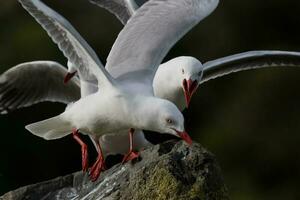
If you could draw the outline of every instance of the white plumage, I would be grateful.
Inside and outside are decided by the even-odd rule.
[[[98,85],[98,91],[79,100],[58,116],[26,126],[29,131],[38,136],[48,139],[55,139],[63,137],[72,131],[75,138],[78,129],[93,138],[98,149],[100,155],[92,169],[92,179],[96,180],[103,166],[103,157],[98,141],[100,136],[106,133],[117,132],[130,129],[132,134],[133,129],[143,129],[172,134],[182,138],[189,142],[191,141],[184,129],[184,120],[182,115],[175,105],[169,101],[154,97],[152,84],[155,73],[160,63],[171,47],[188,31],[216,8],[219,0],[154,0],[145,4],[142,9],[138,10],[121,32],[113,46],[107,60],[106,71],[94,52],[70,24],[70,23],[57,13],[38,0],[19,0],[23,7],[37,20],[68,59],[80,72],[81,78],[85,81],[93,83],[96,78]],[[175,9],[179,19],[171,9]],[[153,24],[160,18],[159,24]],[[129,155],[133,152],[131,148]]]

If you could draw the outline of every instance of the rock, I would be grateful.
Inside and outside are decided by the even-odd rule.
[[[45,200],[56,199],[76,199],[114,200],[118,199],[127,200],[192,200],[228,200],[227,192],[220,169],[214,155],[209,152],[200,145],[196,143],[189,147],[183,142],[169,141],[141,152],[141,160],[123,165],[119,164],[102,173],[98,181],[93,183],[89,179],[87,174],[79,172],[52,180],[24,187],[8,193],[1,197],[0,200],[26,200],[41,199]]]

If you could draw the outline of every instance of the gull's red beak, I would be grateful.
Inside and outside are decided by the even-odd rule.
[[[194,81],[190,79],[188,80],[184,79],[183,82],[183,86],[184,92],[186,103],[187,108],[188,108],[193,94],[194,94],[198,86],[198,82],[199,81],[195,80]]]
[[[183,131],[183,132],[176,131],[179,137],[183,139],[187,144],[191,145],[192,144],[192,140],[190,136],[189,136],[187,132]]]
[[[76,70],[75,72],[71,73],[68,72],[64,78],[64,84],[68,83],[74,76],[77,72]]]

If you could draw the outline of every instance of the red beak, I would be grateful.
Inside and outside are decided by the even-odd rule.
[[[180,132],[175,130],[180,138],[182,138],[187,144],[191,145],[192,144],[192,140],[190,136],[189,136],[187,132],[183,131],[184,132]]]
[[[193,94],[194,94],[198,86],[198,81],[196,80],[192,81],[194,80],[189,79],[188,82],[185,78],[183,81],[183,86],[184,92],[186,103],[187,108],[188,108]]]
[[[64,84],[68,83],[74,76],[77,72],[76,70],[75,72],[71,73],[68,72],[64,78]]]

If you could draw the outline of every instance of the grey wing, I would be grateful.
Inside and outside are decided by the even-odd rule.
[[[95,4],[107,10],[113,14],[125,25],[132,15],[133,15],[134,11],[144,4],[144,3],[148,1],[149,0],[90,0],[90,2]]]
[[[130,17],[131,17],[131,13],[129,9],[128,9],[124,0],[118,0],[120,1],[112,0],[90,0],[90,2],[95,4],[99,6],[100,7],[104,8],[116,16],[122,23],[122,24],[126,24]]]
[[[58,63],[49,61],[37,61],[33,62],[23,63],[12,68],[7,71],[0,76],[0,111],[2,115],[8,112],[22,107],[26,107],[44,101],[59,102],[67,104],[80,99],[80,89],[78,77],[74,77],[68,84],[63,84],[63,78],[67,71],[65,68]]]
[[[83,79],[87,81],[91,80],[92,81],[97,80],[99,84],[100,82],[105,83],[113,81],[110,76],[104,68],[94,51],[73,27],[69,22],[60,15],[40,1],[38,0],[18,0],[22,5],[35,19],[46,31],[52,39],[58,46],[68,60],[77,67],[80,74]]]
[[[203,77],[201,83],[203,83],[211,79],[217,78],[226,75],[236,72],[253,69],[269,67],[291,67],[300,66],[300,53],[296,52],[282,51],[251,51],[229,56],[211,61],[204,64],[204,68]]]
[[[128,22],[120,33],[112,48],[107,60],[106,69],[111,73],[114,78],[130,77],[137,78],[137,73],[141,81],[152,81],[157,68],[171,47],[193,27],[200,21],[210,14],[214,10],[218,4],[219,0],[151,0],[146,3],[140,8],[136,12]]]

